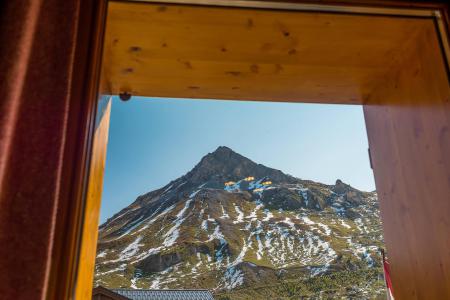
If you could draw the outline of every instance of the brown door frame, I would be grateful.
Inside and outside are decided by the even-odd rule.
[[[439,6],[435,7],[431,6],[401,7],[394,6],[390,7],[356,6],[360,3],[353,2],[352,4],[344,3],[327,5],[310,3],[288,2],[249,1],[221,0],[212,1],[208,0],[145,0],[139,2],[171,4],[202,5],[225,7],[240,7],[262,9],[267,9],[320,12],[338,12],[348,14],[390,15],[391,16],[405,16],[430,18],[434,19],[437,28],[440,35],[442,51],[445,53],[447,68],[449,67],[449,52],[448,33],[446,29],[449,25],[446,22],[446,10]],[[85,298],[79,296],[82,292],[84,295],[88,292],[80,289],[74,299],[80,300]],[[87,286],[82,279],[77,281],[77,285]],[[89,245],[88,249],[95,249],[95,245]],[[80,252],[86,252],[85,248],[77,250]],[[90,200],[99,202],[100,198]],[[79,238],[83,241],[83,236]],[[93,206],[91,203],[87,205]],[[365,110],[367,116],[367,109]]]
[[[103,37],[108,1],[72,0],[62,2],[51,0],[39,0],[30,5],[16,0],[9,3],[2,12],[0,25],[11,24],[16,28],[2,27],[0,39],[3,45],[0,51],[0,66],[9,79],[0,82],[0,94],[4,100],[0,105],[0,199],[3,206],[14,207],[8,214],[0,213],[0,241],[6,243],[18,236],[28,240],[29,226],[19,222],[10,228],[11,222],[22,217],[20,209],[26,211],[31,218],[50,217],[38,230],[46,238],[23,249],[20,257],[12,259],[18,248],[1,246],[0,269],[4,280],[0,280],[0,292],[3,297],[10,299],[73,299],[80,252],[81,237],[92,150],[95,119],[99,94]],[[285,1],[285,5],[310,5],[317,8],[323,8],[331,5],[337,9],[364,7],[375,9],[430,9],[438,13],[433,16],[442,34],[444,50],[448,51],[448,35],[449,31],[448,8],[444,1],[378,1],[364,0],[312,1]],[[28,139],[30,133],[48,145],[46,149],[59,148],[63,150],[51,158],[40,150],[32,148],[28,157],[21,157],[20,162],[11,158],[24,147],[35,147]],[[48,159],[58,161],[46,170],[58,174],[44,179],[28,178],[30,168],[42,168]],[[66,116],[53,121],[45,130],[36,126],[36,121],[33,117],[35,113]],[[71,52],[70,58],[64,63],[59,62],[57,71],[50,70],[38,53],[47,53],[50,61]],[[48,82],[48,76],[67,75],[71,80],[56,93],[49,87],[55,82]],[[50,28],[48,24],[55,26],[67,25],[71,30],[58,35],[42,36]],[[48,183],[49,187],[42,193],[34,194],[32,200],[21,195],[29,193],[29,187]],[[36,87],[45,87],[30,106],[23,97],[34,95]],[[56,107],[50,104],[56,96],[65,104]],[[252,1],[226,1],[230,4],[241,6]],[[23,269],[13,270],[17,264],[24,265]],[[64,45],[48,49],[48,45]],[[31,76],[35,72],[44,71],[37,76]],[[261,5],[269,5],[264,1],[257,1]],[[26,204],[33,200],[32,209]],[[23,280],[24,273],[28,274],[27,280]],[[179,1],[187,4],[191,1]],[[108,87],[101,89],[107,91]]]
[[[140,2],[171,4],[201,5],[225,7],[240,7],[262,9],[276,9],[280,10],[334,12],[340,12],[348,14],[362,14],[379,15],[406,16],[434,18],[440,36],[442,49],[447,59],[447,69],[449,64],[448,30],[447,32],[448,24],[446,18],[446,10],[443,10],[441,6],[432,8],[428,7],[417,7],[412,8],[406,7],[367,7],[361,6],[354,2],[352,4],[344,3],[326,5],[310,3],[306,3],[255,1],[215,0],[217,1],[203,0],[145,0]],[[78,258],[81,253],[88,251],[94,251],[95,246],[83,242],[83,237],[80,231],[89,232],[93,228],[82,228],[86,214],[85,207],[100,207],[94,203],[86,203],[86,199],[82,199],[83,204],[79,208],[77,229],[74,233],[78,240],[78,248],[75,250]],[[74,299],[81,300],[90,292],[83,290],[90,286],[90,282],[86,284],[84,278],[77,278],[76,272],[80,270],[77,266],[87,261],[79,261],[73,262],[74,282],[76,293],[71,295]],[[94,157],[90,157],[90,161],[95,161],[99,159],[95,156],[104,156],[104,153],[94,153]],[[97,194],[97,199],[93,198],[89,201],[100,202],[100,194]],[[89,178],[89,169],[86,169],[86,178]],[[83,187],[88,191],[90,188],[90,184]],[[98,215],[99,211],[92,213]],[[91,139],[96,137],[91,134]],[[93,262],[87,262],[89,265]],[[92,280],[89,276],[88,280]],[[101,184],[101,177],[99,179]]]

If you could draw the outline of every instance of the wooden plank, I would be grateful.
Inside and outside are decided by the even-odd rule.
[[[215,8],[171,5],[167,6],[112,3],[107,28],[107,51],[105,57],[109,85],[114,93],[126,91],[145,96],[179,97],[359,104],[365,104],[365,114],[377,185],[379,191],[386,242],[390,258],[396,299],[436,299],[449,298],[450,247],[448,214],[450,210],[450,144],[449,139],[450,117],[448,78],[432,19],[399,18],[312,13]]]
[[[401,44],[407,42],[428,20],[422,19],[340,14],[211,7],[194,7],[179,5],[164,5],[136,3],[110,2],[108,14],[105,58],[104,63],[107,69],[107,79],[114,94],[125,91],[142,96],[232,99],[342,103],[353,104],[362,102],[377,81],[387,72],[393,57],[399,54]]]
[[[73,251],[79,233],[77,204],[83,202],[83,196],[87,147],[90,142],[89,132],[98,92],[95,70],[95,57],[101,57],[95,46],[103,42],[96,29],[104,28],[96,14],[104,1],[72,0],[57,3],[53,0],[27,1],[2,1],[0,23],[0,95],[0,204],[0,299],[67,299],[74,293],[71,287],[74,261],[77,255]]]
[[[93,283],[93,276],[96,254],[101,197],[103,186],[103,178],[106,159],[106,152],[110,120],[111,106],[111,101],[109,97],[100,103],[99,109],[93,141],[88,187],[84,210],[84,219],[81,244],[80,258],[79,259],[75,295],[75,300],[81,300],[90,299],[92,295]]]
[[[93,14],[99,19],[104,1],[66,1],[62,4],[54,1],[37,1],[25,6],[23,1],[8,1],[2,12],[2,33],[7,34],[2,38],[1,73],[7,80],[0,82],[5,93],[0,106],[0,127],[2,132],[11,132],[0,139],[0,152],[5,168],[1,180],[6,188],[2,190],[2,252],[1,269],[3,275],[0,288],[3,299],[68,299],[72,293],[72,265],[77,255],[71,252],[73,237],[79,234],[78,211],[75,207],[82,206],[84,167],[90,159],[85,150],[92,137],[88,134],[97,96],[89,97],[95,89],[97,78],[87,71],[86,65],[94,66],[98,54],[88,40],[92,35],[94,41],[101,44],[98,32],[102,32],[102,22],[93,22]],[[362,0],[306,1],[299,2],[369,5],[383,5],[413,7],[433,6],[435,2]],[[12,72],[19,66],[31,71],[25,77],[14,76],[22,72]],[[29,227],[36,224],[25,221],[32,219],[39,220],[39,226]],[[13,242],[18,238],[30,236],[34,239],[22,239],[18,242]],[[37,20],[36,25],[24,30],[22,29]],[[26,56],[30,53],[30,59],[22,59],[21,55]],[[46,18],[39,18],[43,11]],[[14,153],[10,158],[7,153]]]
[[[383,84],[372,92],[364,109],[377,189],[379,195],[385,240],[390,258],[395,299],[450,299],[450,128],[450,92],[445,65],[433,24],[428,24],[416,38],[416,43],[405,45],[405,55],[401,57],[397,68],[393,68]]]

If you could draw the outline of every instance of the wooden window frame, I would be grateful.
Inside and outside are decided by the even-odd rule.
[[[79,40],[77,52],[81,61],[88,62],[89,67],[87,71],[74,69],[74,74],[83,77],[84,84],[80,84],[85,101],[79,111],[68,120],[79,129],[75,132],[67,132],[67,138],[78,140],[80,144],[76,154],[77,169],[63,169],[63,173],[67,174],[67,178],[71,178],[71,182],[63,185],[66,190],[65,194],[70,200],[59,210],[53,248],[53,255],[46,299],[85,299],[75,294],[76,287],[80,284],[77,280],[78,267],[81,263],[80,256],[83,238],[82,234],[86,216],[86,199],[89,187],[90,169],[95,158],[92,156],[98,100],[103,96],[99,92],[107,83],[101,82],[101,63],[103,47],[103,38],[108,4],[108,0],[99,0],[81,15],[86,24],[80,24]],[[277,2],[242,0],[195,0],[189,1],[181,0],[157,1],[150,0],[142,2],[161,3],[174,3],[190,5],[212,5],[224,7],[238,7],[308,11],[319,11],[377,15],[410,16],[418,15],[433,18],[436,23],[440,36],[442,48],[447,60],[447,72],[449,67],[449,35],[448,6],[438,2],[390,1],[352,0],[332,1],[289,1]],[[83,74],[75,73],[83,71]]]

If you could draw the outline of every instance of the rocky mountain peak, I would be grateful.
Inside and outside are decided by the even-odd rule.
[[[233,156],[238,156],[242,158],[246,158],[241,155],[235,152],[230,148],[225,146],[219,146],[214,152],[210,153],[213,157],[214,156],[219,159],[223,158],[227,158]]]
[[[95,270],[95,284],[113,288],[122,287],[151,289],[166,288],[208,288],[227,299],[249,299],[302,298],[306,296],[316,299],[322,297],[317,293],[317,286],[333,283],[328,292],[331,298],[342,298],[341,292],[352,290],[352,295],[359,299],[365,299],[367,295],[383,295],[383,281],[378,279],[380,275],[378,247],[382,246],[381,227],[379,221],[376,194],[359,191],[337,179],[335,186],[288,176],[281,171],[258,164],[227,147],[221,146],[211,153],[205,155],[189,173],[170,182],[162,188],[147,193],[112,217],[100,227],[97,258]],[[348,278],[347,288],[341,288],[343,280],[332,280],[333,276],[337,278]],[[285,290],[286,280],[293,284],[293,289]]]
[[[344,183],[342,180],[338,179],[337,179],[334,186],[333,191],[338,194],[344,194],[350,192],[356,192],[357,190],[348,184]]]
[[[197,183],[204,182],[212,179],[216,179],[221,181],[232,180],[237,180],[249,176],[253,176],[259,178],[267,176],[272,180],[277,181],[293,181],[292,177],[278,170],[270,168],[260,164],[258,164],[225,146],[220,146],[215,151],[204,156],[198,164],[186,175],[192,182]]]

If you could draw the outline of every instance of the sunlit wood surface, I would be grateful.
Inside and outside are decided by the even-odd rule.
[[[104,100],[106,104],[99,109],[97,119],[92,148],[92,156],[90,166],[88,189],[86,199],[84,221],[81,242],[81,251],[78,266],[75,297],[76,300],[82,300],[91,299],[92,293],[97,242],[100,210],[102,189],[103,189],[103,178],[106,159],[106,152],[111,110],[111,100]]]
[[[115,95],[124,91],[140,96],[145,96],[332,103],[363,104],[381,209],[385,239],[391,265],[395,299],[450,299],[450,90],[443,56],[432,19],[398,17],[226,8],[199,7],[110,2],[104,60],[105,80]]]
[[[431,23],[422,34],[418,36],[415,44],[404,44],[405,54],[399,58],[399,68],[389,76],[379,88],[374,91],[370,99],[371,104],[364,107],[368,136],[372,154],[376,184],[379,194],[385,241],[388,247],[392,268],[395,299],[450,299],[450,91],[444,62],[434,30]]]
[[[114,94],[125,91],[142,96],[238,99],[282,101],[296,101],[346,103],[361,103],[371,90],[388,71],[403,44],[411,40],[428,20],[382,16],[367,16],[309,12],[296,12],[230,8],[198,7],[122,2],[111,2],[109,6],[104,64],[108,81]]]

